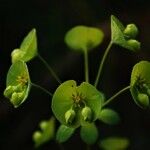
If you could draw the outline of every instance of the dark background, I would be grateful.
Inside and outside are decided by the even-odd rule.
[[[110,15],[113,14],[117,16],[124,24],[134,22],[139,27],[140,33],[139,38],[142,44],[141,51],[136,54],[132,53],[125,49],[115,46],[114,45],[108,57],[102,77],[100,89],[106,93],[107,98],[120,89],[128,85],[130,81],[130,73],[134,64],[143,59],[150,60],[149,43],[150,27],[150,6],[148,0],[0,0],[0,94],[0,150],[33,150],[32,133],[38,129],[38,124],[41,120],[50,118],[52,114],[51,109],[51,98],[43,92],[36,89],[32,89],[29,97],[25,103],[17,109],[14,109],[7,99],[4,98],[2,94],[5,87],[5,81],[7,72],[11,64],[10,57],[11,51],[19,46],[24,36],[34,27],[37,29],[38,43],[38,48],[40,53],[54,69],[60,77],[62,81],[73,79],[79,83],[84,80],[83,68],[84,70],[82,55],[69,51],[63,40],[65,34],[67,30],[76,25],[81,25],[96,26],[102,28],[105,34],[105,38],[103,44],[90,53],[89,59],[90,63],[90,81],[93,83],[97,70],[100,59],[110,39]],[[120,114],[122,118],[121,122],[115,126],[109,126],[102,123],[98,123],[101,138],[113,135],[127,137],[131,140],[130,150],[147,150],[150,146],[150,110],[142,110],[135,105],[131,97],[129,92],[127,92],[117,98],[116,101],[109,107],[116,109]],[[41,85],[53,92],[54,92],[58,84],[36,57],[34,60],[28,63],[30,73],[32,81]],[[74,136],[69,142],[64,144],[65,149],[84,149],[85,145],[81,141],[78,130]],[[42,150],[49,150],[47,149],[57,150],[58,146],[54,142],[50,142],[41,147]]]

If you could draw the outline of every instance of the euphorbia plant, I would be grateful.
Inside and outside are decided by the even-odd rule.
[[[9,70],[7,77],[6,88],[4,91],[4,95],[8,98],[15,108],[20,106],[27,98],[32,87],[33,86],[39,88],[49,94],[52,101],[50,103],[53,115],[49,120],[44,120],[39,124],[40,130],[35,131],[33,134],[33,139],[36,147],[38,147],[50,140],[55,140],[59,143],[65,142],[72,136],[76,129],[80,129],[80,135],[82,140],[88,145],[90,145],[98,143],[99,147],[105,150],[115,150],[126,149],[129,144],[128,138],[118,137],[109,137],[105,139],[101,139],[98,141],[99,134],[96,122],[100,120],[105,123],[111,125],[117,124],[119,122],[120,118],[119,114],[113,109],[105,107],[119,95],[128,90],[130,90],[132,96],[136,104],[142,108],[149,108],[150,86],[150,62],[146,61],[141,61],[134,66],[131,75],[131,80],[128,86],[125,87],[108,99],[106,99],[105,92],[97,88],[99,83],[104,64],[108,53],[113,45],[118,45],[132,52],[137,52],[140,48],[140,42],[135,39],[138,33],[138,29],[136,25],[132,23],[125,26],[113,15],[111,17],[111,39],[99,65],[99,68],[94,83],[91,83],[89,77],[88,52],[92,50],[101,44],[105,35],[102,30],[98,28],[83,26],[84,25],[77,26],[68,31],[65,36],[65,42],[70,49],[84,55],[85,77],[85,81],[78,83],[74,80],[69,80],[62,82],[49,65],[39,54],[37,47],[36,29],[30,31],[21,44],[21,46],[13,51],[11,55],[12,59],[12,65]],[[44,88],[32,82],[28,70],[26,63],[35,57],[38,57],[51,73],[56,80],[58,81],[59,85],[53,94]],[[55,123],[56,119],[60,122],[60,126],[56,130]]]

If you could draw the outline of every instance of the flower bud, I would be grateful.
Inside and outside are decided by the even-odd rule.
[[[19,93],[15,92],[14,92],[11,97],[11,101],[14,106],[17,107],[19,104],[20,106],[20,104],[22,101],[24,97],[24,92],[17,92]]]
[[[91,121],[92,117],[92,110],[88,107],[87,106],[83,108],[81,112],[82,115],[84,120],[87,121]]]
[[[40,141],[42,136],[42,133],[39,131],[35,131],[37,132],[34,132],[33,136],[33,140],[36,142]]]
[[[42,130],[46,129],[48,124],[47,121],[43,121],[40,123],[40,127]]]
[[[145,107],[149,106],[149,99],[148,95],[143,93],[139,93],[137,97],[138,102],[141,106],[145,108]]]
[[[140,42],[136,41],[138,40],[131,39],[127,41],[127,43],[131,48],[132,46],[133,51],[139,50],[140,48],[140,44],[141,46]]]
[[[13,92],[14,92],[13,87],[14,86],[8,86],[4,91],[4,96],[8,98],[10,98]]]
[[[23,53],[20,49],[16,49],[12,51],[11,55],[12,59],[12,63],[14,63],[21,59],[23,55]]]
[[[135,38],[136,37],[138,33],[138,29],[135,24],[128,24],[125,29],[124,32],[125,36],[128,38]]]
[[[67,124],[71,124],[72,123],[74,119],[76,114],[74,110],[72,109],[68,110],[65,114],[65,119]]]

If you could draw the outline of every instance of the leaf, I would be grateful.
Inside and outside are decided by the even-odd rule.
[[[64,125],[60,125],[60,126],[57,131],[56,136],[56,140],[60,143],[66,142],[73,134],[75,130],[74,128],[71,128]]]
[[[107,108],[103,109],[102,109],[99,115],[99,119],[103,122],[107,124],[112,125],[116,124],[120,121],[120,117],[118,113],[115,111],[111,109],[105,109]]]
[[[96,126],[94,125],[96,124],[86,124],[88,125],[81,126],[80,134],[82,139],[85,143],[89,145],[93,144],[97,141],[98,135],[98,131]]]
[[[34,58],[37,54],[37,43],[36,30],[34,29],[32,29],[24,39],[21,44],[19,49],[15,49],[12,53],[11,55],[12,57],[12,61],[13,63],[19,60],[21,60],[27,62]]]
[[[134,65],[136,66],[134,66],[131,74],[130,89],[131,94],[136,104],[142,108],[147,108],[149,105],[149,101],[148,101],[144,99],[143,99],[144,101],[140,100],[142,99],[138,97],[142,97],[138,95],[142,94],[146,94],[150,99],[149,88],[150,90],[150,62],[146,61],[141,61],[138,63]]]
[[[109,137],[107,138],[106,138],[100,141],[99,144],[100,147],[104,149],[102,150],[124,150],[128,148],[129,144],[129,140],[127,138],[119,137]]]
[[[68,31],[65,37],[65,41],[66,43],[72,50],[84,52],[85,50],[87,50],[85,51],[90,50],[96,47],[100,44],[102,43],[104,35],[102,31],[103,30],[101,30],[97,28],[84,26],[80,25],[81,26],[77,26]]]
[[[51,120],[45,121],[44,120],[44,124],[42,120],[43,126],[40,122],[41,131],[39,130],[40,131],[35,131],[33,135],[33,140],[35,144],[35,146],[36,148],[40,146],[53,139],[54,138],[55,130],[55,120],[52,116],[50,119]]]
[[[52,108],[53,112],[56,117],[60,122],[60,123],[70,127],[76,128],[85,123],[85,122],[81,113],[81,110],[84,108],[85,104],[91,109],[92,113],[92,121],[95,121],[97,118],[102,105],[103,100],[103,96],[101,94],[95,87],[90,84],[85,82],[81,83],[81,85],[77,86],[76,82],[74,80],[70,80],[61,84],[56,90],[53,96],[52,101]],[[66,112],[71,109],[74,109],[75,113],[74,119],[71,124],[67,124],[65,117]]]
[[[17,61],[16,63],[12,64],[7,74],[6,85],[6,90],[4,91],[4,95],[8,98],[9,98],[12,104],[13,104],[15,108],[19,107],[27,98],[28,97],[31,85],[30,78],[28,70],[26,63],[25,63],[22,61]],[[11,88],[12,86],[11,93],[8,91],[8,97],[7,94],[7,88],[8,90],[10,86]],[[23,94],[21,95],[23,96],[19,97],[21,93]],[[19,95],[16,95],[17,94]]]
[[[122,47],[132,51],[135,52],[140,49],[140,43],[138,43],[138,46],[137,46],[130,44],[126,38],[125,34],[124,33],[125,28],[121,22],[114,16],[112,14],[111,19],[111,39],[112,43],[116,44]]]

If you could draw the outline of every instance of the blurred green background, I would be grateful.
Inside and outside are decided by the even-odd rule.
[[[33,150],[32,133],[38,129],[38,124],[41,120],[50,118],[52,114],[51,109],[51,99],[44,93],[33,88],[28,99],[19,109],[14,109],[7,99],[5,99],[2,94],[5,87],[5,83],[6,75],[10,65],[11,65],[10,56],[11,51],[19,46],[24,36],[33,28],[37,28],[38,44],[38,48],[41,55],[49,62],[63,82],[69,79],[74,79],[79,83],[84,80],[84,76],[83,69],[84,69],[82,55],[69,51],[63,40],[65,33],[72,27],[76,25],[82,25],[95,26],[103,29],[105,36],[103,44],[89,54],[90,68],[90,79],[92,84],[94,80],[97,72],[99,61],[110,39],[110,16],[111,14],[115,15],[125,24],[134,22],[138,26],[140,31],[139,38],[142,43],[141,51],[136,54],[131,53],[124,49],[114,45],[106,62],[102,77],[101,86],[98,88],[106,93],[106,97],[108,98],[115,92],[129,84],[130,80],[130,73],[134,64],[143,59],[150,60],[150,50],[149,40],[150,30],[149,26],[150,20],[150,5],[148,0],[66,0],[0,0],[0,94],[0,150],[8,150],[12,149],[17,150]],[[128,92],[117,98],[115,102],[109,106],[118,111],[122,117],[121,123],[115,126],[109,126],[102,123],[98,123],[101,138],[108,136],[115,135],[128,137],[131,142],[129,149],[134,150],[147,150],[150,146],[150,110],[142,110],[135,105],[131,97],[129,92]],[[54,92],[58,84],[36,57],[32,62],[28,63],[32,81],[41,85],[53,92]],[[66,150],[73,149],[84,149],[85,145],[81,141],[78,131],[72,139],[69,142],[64,144]],[[55,150],[59,149],[55,142],[50,142],[44,145],[41,149],[46,150],[50,149]],[[95,150],[99,148],[94,147]]]

